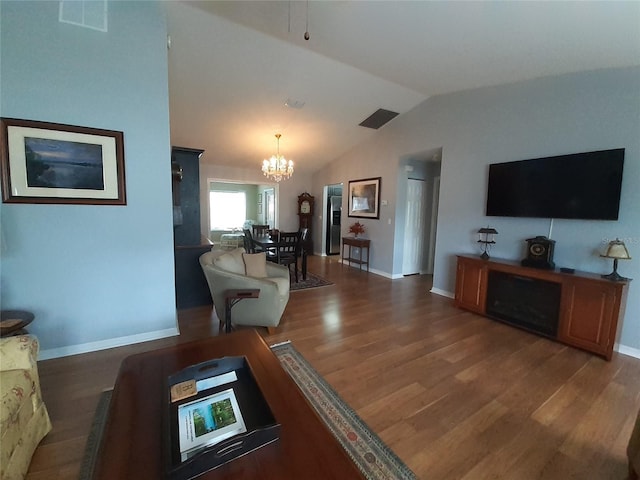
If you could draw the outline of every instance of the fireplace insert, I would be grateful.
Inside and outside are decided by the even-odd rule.
[[[553,282],[524,277],[497,271],[489,271],[486,310],[487,315],[498,320],[533,331],[540,334],[553,337],[557,336],[561,290],[561,284]]]

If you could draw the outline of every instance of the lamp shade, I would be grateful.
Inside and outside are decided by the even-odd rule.
[[[605,253],[600,256],[607,258],[622,259],[631,259],[630,255],[623,241],[616,239],[616,240],[609,242]]]
[[[613,272],[607,275],[602,275],[602,277],[613,281],[624,281],[628,280],[617,273],[618,260],[621,259],[627,260],[631,258],[625,244],[616,237],[616,240],[609,242],[605,253],[600,256],[613,259]]]

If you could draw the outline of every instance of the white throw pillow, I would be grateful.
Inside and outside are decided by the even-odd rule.
[[[244,250],[243,248],[237,248],[218,257],[214,261],[214,265],[224,270],[234,273],[244,275],[245,273],[245,266],[242,257]]]
[[[264,252],[253,254],[243,253],[242,256],[244,263],[246,275],[257,278],[263,278],[267,277],[266,264],[266,254]]]

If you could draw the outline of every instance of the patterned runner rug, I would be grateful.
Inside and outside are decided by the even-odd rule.
[[[288,341],[271,347],[285,369],[293,379],[333,434],[367,479],[374,480],[384,479],[395,480],[411,480],[416,479],[415,475],[393,452],[338,395],[333,389]]]
[[[285,369],[294,380],[305,396],[339,442],[368,480],[416,480],[415,475],[358,416],[338,395],[293,346],[289,341],[271,347]],[[91,480],[106,420],[112,389],[101,394],[86,445],[80,473],[79,480]]]

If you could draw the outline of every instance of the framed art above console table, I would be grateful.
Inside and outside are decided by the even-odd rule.
[[[519,262],[492,258],[488,260],[469,255],[457,255],[455,301],[456,306],[553,339],[558,341],[599,355],[607,359],[611,359],[619,321],[624,315],[629,281],[609,281],[596,274],[584,272],[565,273],[553,270],[545,270],[523,266]]]

